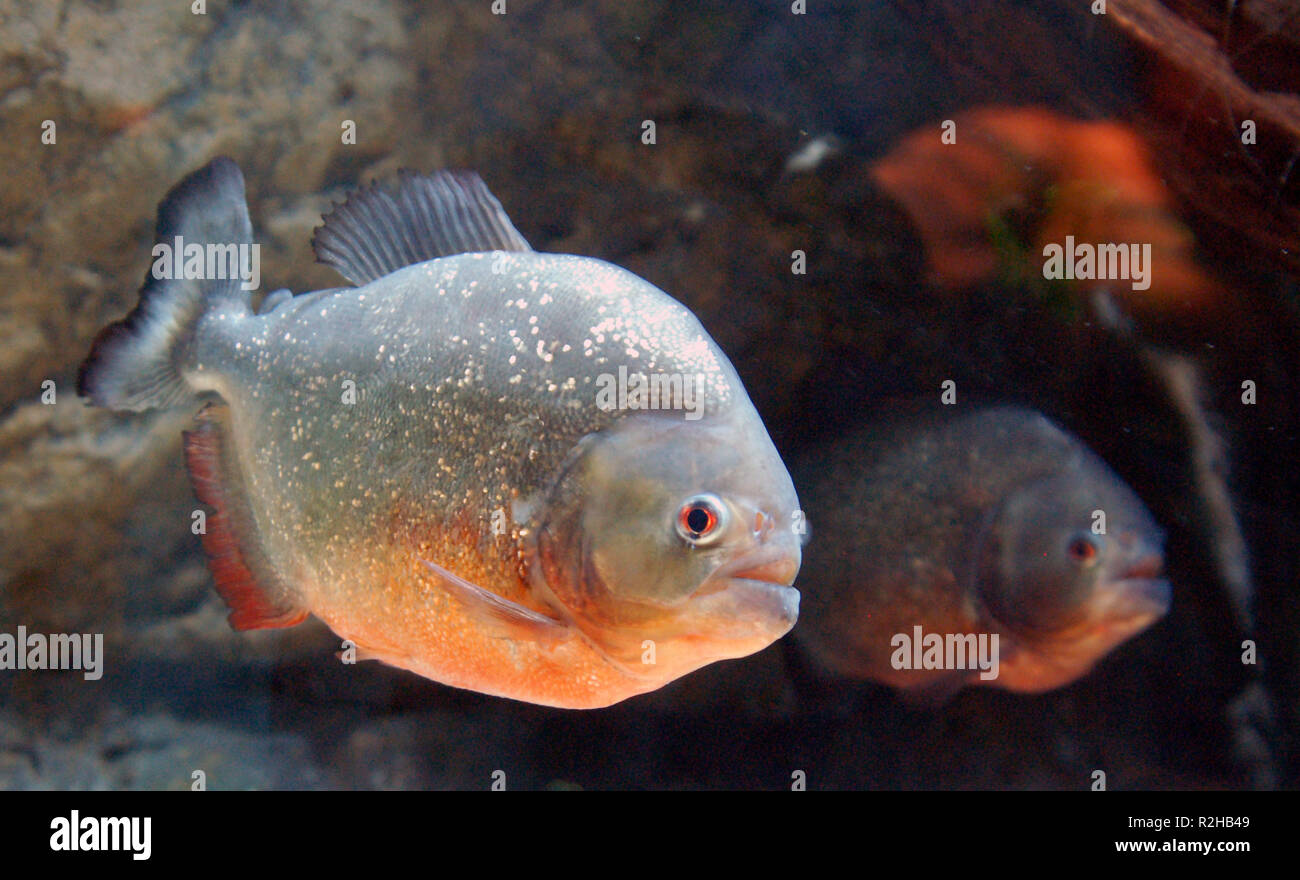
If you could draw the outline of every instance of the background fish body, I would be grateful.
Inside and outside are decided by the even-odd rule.
[[[1015,691],[1036,692],[1062,686],[1083,675],[1108,652],[1164,615],[1169,603],[1169,584],[1160,579],[1162,534],[1138,498],[1091,452],[1040,414],[1016,407],[995,407],[950,415],[945,413],[863,428],[804,455],[793,469],[815,534],[805,561],[803,612],[796,636],[825,671],[943,696],[966,684],[987,684]],[[916,667],[918,626],[924,636],[998,635],[996,678],[983,677],[970,655],[964,669]]]
[[[156,374],[173,364],[186,394],[159,393],[163,379],[137,380],[149,393],[132,397],[125,364],[143,373],[149,309],[185,313],[179,294],[142,292],[141,313],[101,339],[83,371],[83,387],[96,402],[132,409],[212,391],[219,397],[186,443],[199,498],[217,509],[206,545],[236,628],[291,625],[313,612],[367,656],[456,686],[562,707],[600,706],[652,689],[713,660],[752,653],[792,626],[799,596],[788,587],[800,563],[798,538],[740,526],[762,517],[786,522],[797,505],[790,479],[729,362],[686,308],[639,277],[596,259],[531,252],[478,180],[407,178],[397,198],[438,182],[460,212],[448,227],[401,228],[413,216],[378,189],[353,197],[317,232],[317,252],[360,286],[269,300],[259,315],[235,291],[206,288]],[[159,228],[206,224],[192,233],[226,240],[247,234],[245,224],[212,221],[245,210],[238,170],[219,159],[179,186],[160,210]],[[657,409],[608,406],[622,366],[624,375],[673,375],[681,380]],[[683,504],[703,492],[726,521],[699,540],[673,531]],[[395,265],[452,246],[434,238],[444,232],[462,245],[502,247]],[[390,215],[359,214],[357,205]]]

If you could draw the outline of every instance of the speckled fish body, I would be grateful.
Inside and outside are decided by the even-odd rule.
[[[1067,684],[1088,672],[1107,652],[1163,616],[1169,604],[1169,585],[1160,579],[1162,534],[1141,502],[1101,460],[1039,413],[1016,407],[994,407],[951,414],[931,414],[865,427],[809,452],[794,467],[814,536],[804,562],[802,613],[796,636],[823,670],[839,676],[871,679],[941,700],[966,684],[982,684],[1035,693]],[[997,651],[996,665],[973,662],[980,635]],[[921,645],[938,646],[932,635],[965,651],[923,658]]]
[[[794,488],[732,366],[687,309],[652,285],[615,266],[587,258],[528,250],[477,178],[408,178],[391,198],[377,187],[337,209],[316,237],[317,252],[359,286],[289,297],[274,294],[256,314],[234,290],[204,292],[190,327],[169,349],[182,389],[158,391],[163,380],[119,379],[112,371],[146,359],[136,348],[164,294],[142,294],[143,314],[100,341],[82,374],[85,391],[96,402],[132,409],[211,392],[220,402],[206,409],[186,448],[199,497],[217,510],[215,536],[205,542],[235,627],[283,626],[314,613],[361,653],[448,684],[559,707],[599,707],[651,689],[714,660],[753,653],[788,631],[797,614],[798,594],[789,587],[800,565]],[[233,164],[218,160],[178,187],[160,213],[159,232],[204,234],[182,218],[219,216],[243,185]],[[602,406],[601,386],[622,369],[628,374],[677,376],[700,392],[694,413],[681,392],[658,409]],[[508,247],[412,261],[452,246],[436,237],[449,226],[453,243]],[[432,204],[423,212],[403,208],[403,198]],[[452,219],[430,222],[441,206]]]

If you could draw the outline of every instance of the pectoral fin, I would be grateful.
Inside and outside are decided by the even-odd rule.
[[[442,588],[453,596],[496,637],[541,643],[549,646],[569,638],[573,632],[566,623],[509,600],[474,584],[427,560],[420,560]]]
[[[409,665],[409,653],[395,644],[387,641],[381,636],[373,632],[368,632],[363,636],[352,635],[345,638],[343,650],[335,652],[335,657],[344,663],[374,661],[403,668]]]

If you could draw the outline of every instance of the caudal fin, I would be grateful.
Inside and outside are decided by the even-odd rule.
[[[191,337],[200,317],[207,311],[224,306],[247,311],[249,299],[240,276],[241,255],[252,245],[252,231],[245,200],[243,176],[230,158],[218,157],[177,184],[159,204],[154,253],[136,308],[122,320],[103,328],[78,374],[78,393],[100,406],[132,411],[173,406],[193,396],[182,377],[185,342]],[[201,278],[183,276],[197,273],[170,271],[189,262],[191,267],[202,266]],[[197,245],[203,250],[198,263],[186,259],[185,248]],[[171,257],[179,245],[180,259]]]

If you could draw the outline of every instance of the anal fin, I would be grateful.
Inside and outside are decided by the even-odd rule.
[[[225,436],[230,412],[225,405],[208,404],[198,415],[196,429],[184,433],[187,466],[195,492],[200,501],[215,510],[207,519],[202,541],[219,594],[230,609],[229,622],[233,629],[242,630],[293,626],[305,619],[308,612],[293,601],[292,592],[283,583],[264,555],[254,518],[248,506],[237,468],[227,454]]]

